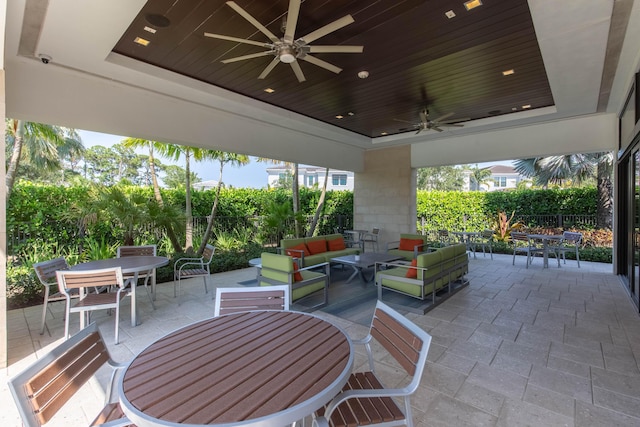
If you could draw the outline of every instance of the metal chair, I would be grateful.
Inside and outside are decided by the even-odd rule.
[[[290,298],[288,286],[280,285],[267,286],[222,288],[216,288],[216,295],[214,307],[214,316],[244,311],[259,310],[289,310],[289,304]]]
[[[556,253],[556,257],[562,254],[563,262],[566,265],[566,252],[575,252],[575,256],[577,261],[578,268],[580,268],[579,249],[582,242],[583,237],[582,233],[565,231],[563,235],[562,241],[555,248]]]
[[[431,336],[418,326],[382,302],[378,300],[368,336],[361,340],[353,340],[354,344],[364,345],[368,356],[369,371],[356,373],[352,373],[347,383],[340,393],[324,408],[314,414],[314,424],[323,427],[333,427],[371,425],[391,426],[402,425],[412,427],[413,423],[410,398],[419,386],[426,362],[431,340]],[[404,387],[388,388],[383,385],[375,370],[371,344],[374,340],[383,347],[404,371],[402,375],[408,375],[410,380]],[[396,402],[397,398],[404,400],[404,411]]]
[[[205,292],[208,294],[207,279],[210,275],[210,265],[213,259],[215,252],[215,247],[209,244],[207,244],[203,253],[202,257],[184,257],[177,260],[174,265],[174,298],[181,292],[181,280],[196,277],[202,277],[204,282]],[[176,291],[176,285],[178,290]]]
[[[157,256],[157,249],[156,245],[144,245],[142,246],[121,246],[117,248],[117,258],[136,256]],[[144,279],[144,286],[151,303],[154,310],[156,309],[154,302],[156,295],[156,268],[143,273],[139,273],[137,277],[140,279]],[[134,273],[122,274],[126,285],[130,283],[132,287],[138,285],[132,281],[135,277]],[[150,278],[151,280],[151,291],[150,293],[148,284]]]
[[[327,262],[303,268],[299,268],[291,256],[268,253],[264,252],[261,257],[262,267],[258,279],[259,286],[264,286],[283,285],[289,288],[290,299],[290,303],[305,298],[318,291],[323,291],[323,300],[312,308],[318,308],[328,304],[328,290],[330,273],[329,264]],[[313,271],[322,268],[324,272]]]
[[[107,362],[113,370],[105,394],[105,405],[91,425],[115,426],[120,425],[131,425],[130,421],[125,417],[118,402],[117,393],[113,393],[115,376],[127,365],[117,363],[112,360],[96,324],[92,323],[35,362],[8,382],[9,388],[16,404],[24,425],[28,427],[36,427],[48,423],[63,405]]]
[[[527,257],[526,268],[531,264],[533,256],[537,253],[543,254],[544,249],[536,245],[534,241],[528,237],[527,233],[515,232],[511,232],[511,238],[513,242],[514,246],[513,258],[512,265],[515,265],[515,259],[516,253],[526,253]]]
[[[37,277],[44,289],[44,298],[40,334],[43,335],[46,325],[46,321],[47,307],[49,302],[61,301],[65,301],[66,299],[65,295],[58,290],[58,285],[56,277],[56,271],[61,270],[67,270],[69,267],[64,257],[60,257],[58,258],[33,264],[34,269]],[[80,294],[76,291],[70,294],[70,298],[78,298]]]
[[[69,337],[70,313],[80,312],[80,328],[84,329],[87,319],[92,311],[104,309],[115,309],[115,344],[119,344],[119,309],[121,299],[128,294],[124,292],[124,281],[120,267],[112,268],[82,271],[56,271],[60,291],[66,296],[65,331],[65,337]],[[115,287],[117,292],[109,292],[93,293],[88,290],[99,287]],[[79,299],[75,305],[71,307],[71,293],[75,289],[79,294]]]
[[[447,246],[451,245],[451,238],[449,233],[447,229],[442,229],[437,231],[438,240],[440,244],[441,247]]]
[[[483,253],[483,257],[486,257],[486,249],[488,248],[490,255],[491,259],[493,259],[493,255],[492,250],[494,239],[494,230],[489,229],[485,229],[475,241],[474,239],[474,253],[479,248],[481,248]]]
[[[364,253],[365,249],[367,243],[371,243],[372,247],[372,250],[373,248],[375,252],[378,252],[378,240],[379,228],[373,228],[371,233],[367,233],[363,235],[362,240],[362,248]]]

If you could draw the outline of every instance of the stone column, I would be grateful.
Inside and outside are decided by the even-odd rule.
[[[2,185],[0,185],[0,197],[3,201],[0,205],[0,295],[0,367],[7,368],[8,360],[7,314],[6,285],[6,251],[7,247],[6,228],[6,191],[5,144],[5,127],[3,124],[1,133],[0,162],[2,166],[0,174]],[[3,65],[4,63],[4,38],[6,23],[6,0],[0,0],[0,24],[1,28],[0,35],[0,111],[3,118],[6,118],[5,71]]]
[[[381,230],[378,237],[379,251],[385,252],[387,242],[399,240],[399,233],[416,232],[416,191],[417,185],[416,170],[411,168],[411,149],[409,145],[365,152],[365,172],[355,173],[354,196],[354,229],[372,230],[375,226]]]

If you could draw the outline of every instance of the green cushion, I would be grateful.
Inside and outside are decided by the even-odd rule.
[[[405,277],[407,269],[406,267],[398,267],[379,272],[377,273],[387,276],[391,276],[398,277],[398,281],[391,278],[386,278],[382,279],[382,285],[388,288],[390,288],[422,299],[421,288],[423,287],[422,280],[412,279],[408,279]],[[428,295],[433,289],[433,284],[427,284],[424,288],[425,295]]]
[[[324,289],[324,274],[306,270],[301,272],[304,280],[311,280],[317,277],[318,281],[303,286],[292,291],[292,301],[295,301],[312,293]]]
[[[414,256],[414,252],[412,251],[405,251],[398,249],[388,249],[387,253],[395,256],[399,256],[403,257],[406,261],[410,261],[413,260]]]
[[[295,238],[291,239],[282,239],[280,243],[280,247],[287,249],[302,243],[305,243],[305,238]]]
[[[293,262],[291,257],[284,255],[274,254],[266,252],[261,254],[262,276],[271,279],[285,283],[289,283],[290,274],[293,273]]]

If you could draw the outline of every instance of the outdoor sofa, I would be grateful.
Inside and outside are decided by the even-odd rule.
[[[379,300],[383,301],[383,290],[390,290],[422,300],[430,298],[433,305],[445,299],[439,295],[441,289],[443,295],[448,296],[468,284],[468,280],[464,277],[468,272],[469,259],[466,249],[466,245],[463,243],[439,248],[432,252],[419,254],[415,260],[415,267],[395,262],[387,263],[376,263],[376,270],[375,274]]]
[[[282,239],[278,249],[279,253],[298,258],[300,267],[307,267],[320,264],[326,262],[330,262],[331,258],[349,255],[356,255],[360,253],[359,247],[347,247],[346,243],[342,234],[331,234],[329,235],[317,236],[304,238]]]
[[[400,240],[387,243],[387,253],[398,256],[402,256],[405,260],[410,261],[416,258],[420,253],[427,252],[427,247],[428,243],[427,238],[429,236],[418,234],[411,234],[405,233],[400,235]]]

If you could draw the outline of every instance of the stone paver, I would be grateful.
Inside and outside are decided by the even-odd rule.
[[[610,265],[582,262],[579,270],[574,260],[559,268],[552,261],[549,269],[543,269],[538,259],[526,270],[521,256],[513,267],[509,255],[494,255],[494,259],[480,257],[470,260],[469,286],[424,316],[411,313],[406,316],[434,336],[425,372],[418,391],[412,399],[415,426],[555,426],[640,426],[640,319]],[[173,284],[159,284],[155,312],[145,298],[139,298],[141,325],[132,329],[128,321],[129,303],[125,300],[121,312],[120,345],[113,345],[113,318],[101,313],[94,315],[116,361],[127,361],[156,339],[177,328],[213,314],[212,292],[205,296],[201,278],[186,282],[181,305],[173,298]],[[49,309],[48,330],[43,337],[37,333],[41,306],[8,312],[9,367],[2,372],[1,397],[5,403],[0,414],[0,426],[21,425],[8,393],[6,380],[61,341],[64,327],[62,304],[52,304]],[[50,425],[67,427],[86,424],[88,415],[96,412],[102,400],[98,384],[107,381],[102,370],[93,383],[87,385]],[[375,348],[375,358],[381,363],[380,374],[390,387],[401,383],[407,378],[383,350]],[[213,286],[234,286],[255,278],[255,269],[248,269],[212,275],[208,282]],[[315,312],[342,326],[355,339],[366,335],[368,327],[321,312]],[[356,350],[356,367],[362,369],[367,365],[362,349]]]

